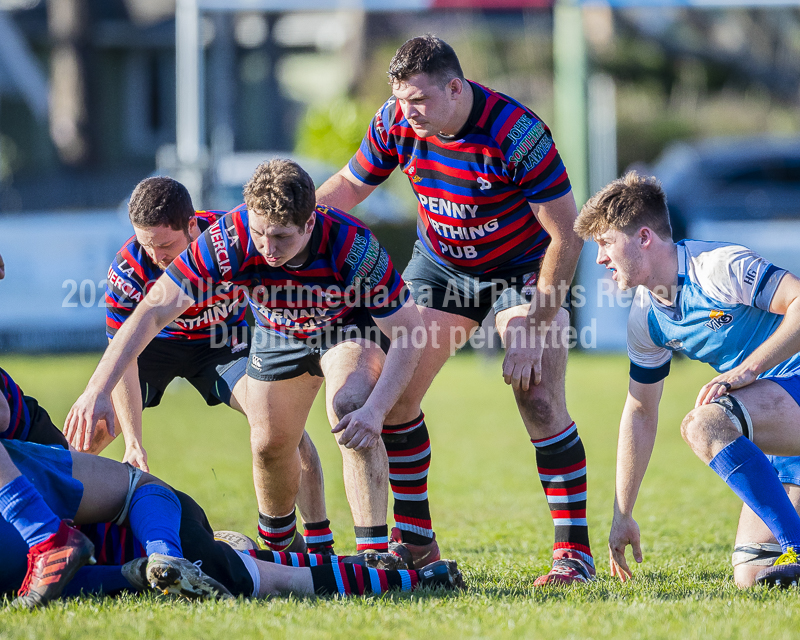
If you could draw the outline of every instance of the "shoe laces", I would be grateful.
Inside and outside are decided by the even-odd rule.
[[[793,547],[788,547],[786,551],[776,559],[773,566],[785,565],[792,564],[796,564],[800,563],[800,559],[798,559],[798,555]]]
[[[18,597],[25,596],[28,594],[33,577],[36,563],[38,555],[31,551],[27,557],[27,561],[28,561],[26,574],[23,582],[17,593]]]

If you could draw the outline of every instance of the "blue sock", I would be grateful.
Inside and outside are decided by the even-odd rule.
[[[136,490],[133,495],[130,506],[129,519],[131,528],[135,536],[144,546],[148,556],[154,552],[176,557],[183,557],[179,533],[181,518],[181,505],[176,495],[170,490],[162,486],[154,484],[148,484]]]
[[[87,566],[80,568],[73,578],[66,586],[62,594],[65,597],[78,596],[81,592],[88,593],[102,593],[107,595],[125,591],[135,592],[135,590],[123,575],[120,566]]]
[[[767,458],[759,448],[742,435],[717,454],[711,461],[709,465],[754,512],[762,519],[784,551],[790,546],[800,552],[800,518],[788,497],[774,469]]]
[[[23,476],[18,476],[14,480],[0,488],[0,513],[4,519],[15,527],[27,544],[31,547],[45,540],[57,532],[61,521],[53,512],[33,485]]]

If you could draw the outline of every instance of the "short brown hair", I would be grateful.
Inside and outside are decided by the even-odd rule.
[[[433,78],[443,87],[453,78],[464,80],[463,72],[456,54],[452,47],[441,39],[431,34],[425,35],[407,40],[397,51],[391,61],[388,73],[390,84],[407,80],[413,76],[420,74],[426,74]]]
[[[130,198],[128,207],[130,220],[133,225],[140,228],[148,228],[162,226],[166,226],[174,230],[187,231],[190,220],[195,216],[195,212],[190,195],[185,186],[173,179],[165,176],[145,178],[135,188]]]
[[[271,222],[285,226],[291,224],[301,228],[307,223],[316,205],[315,187],[312,179],[296,162],[286,159],[275,159],[260,164],[244,187],[244,200],[249,211],[267,218]]]
[[[610,229],[618,230],[630,236],[643,227],[648,227],[663,240],[671,240],[672,234],[666,196],[658,180],[651,176],[642,176],[635,171],[630,171],[621,178],[613,181],[593,196],[582,208],[574,226],[576,233],[585,240],[595,239]]]

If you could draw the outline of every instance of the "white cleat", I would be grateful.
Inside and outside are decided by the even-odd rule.
[[[165,594],[177,594],[191,599],[206,598],[231,598],[232,594],[226,587],[203,572],[198,565],[192,563],[186,559],[154,553],[148,557],[146,572],[146,579],[151,587],[160,591]]]

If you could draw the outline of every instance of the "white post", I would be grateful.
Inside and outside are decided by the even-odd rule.
[[[184,184],[190,192],[195,208],[201,208],[203,177],[201,162],[202,142],[202,55],[200,39],[200,19],[197,0],[177,0],[176,8],[176,149],[178,168],[175,178]]]

